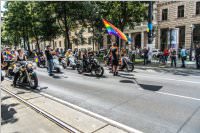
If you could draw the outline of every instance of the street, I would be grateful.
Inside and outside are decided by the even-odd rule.
[[[200,79],[199,81],[200,72],[196,70],[183,70],[151,68],[146,69],[143,67],[139,67],[132,73],[120,72],[118,77],[113,77],[105,67],[105,73],[103,78],[97,78],[89,74],[87,75],[80,75],[76,71],[68,69],[62,74],[57,74],[53,77],[49,77],[45,68],[37,68],[37,72],[39,80],[39,84],[41,91],[50,95],[81,107],[103,116],[141,131],[151,133],[159,132],[174,133],[184,132],[197,133],[200,131],[199,122],[200,124]]]

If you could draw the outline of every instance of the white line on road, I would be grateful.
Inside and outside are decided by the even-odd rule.
[[[182,98],[193,100],[198,101],[200,101],[200,99],[199,98],[195,98],[186,96],[178,95],[165,92],[155,92],[157,93],[165,95],[177,97]]]
[[[165,80],[169,80],[172,81],[170,80],[174,81],[185,82],[197,84],[200,84],[200,82],[187,80],[181,80],[170,78],[164,78],[156,76],[148,75],[150,76],[144,75],[137,75],[135,76],[142,77],[148,77],[152,79],[153,78],[161,79]]]

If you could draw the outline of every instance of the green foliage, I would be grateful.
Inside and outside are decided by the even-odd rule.
[[[85,2],[75,1],[8,1],[5,6],[4,21],[2,37],[3,43],[14,45],[20,45],[23,40],[25,47],[29,47],[29,42],[33,40],[37,42],[38,49],[39,49],[41,41],[50,41],[58,37],[62,34],[65,38],[65,49],[71,48],[70,37],[70,32],[78,29],[81,24],[82,27],[86,27],[89,25],[93,30],[93,40],[101,44],[103,41],[103,36],[106,32],[103,24],[101,19],[105,18],[123,31],[127,27],[132,28],[138,23],[145,20],[147,16],[147,6],[145,2],[127,1],[89,1]],[[77,34],[77,38],[81,38],[82,30]],[[78,43],[82,43],[85,41],[79,41],[82,39],[78,39]]]

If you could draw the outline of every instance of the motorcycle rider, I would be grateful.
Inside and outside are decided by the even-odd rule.
[[[17,61],[15,62],[23,61],[27,61],[27,58],[23,50],[21,49],[18,50],[18,55],[17,55],[15,60]],[[19,76],[20,76],[20,72],[18,70],[14,75],[13,86],[16,87],[16,82]]]
[[[72,50],[70,49],[68,49],[65,55],[67,64],[68,67],[69,63],[69,59],[71,55],[72,57]]]

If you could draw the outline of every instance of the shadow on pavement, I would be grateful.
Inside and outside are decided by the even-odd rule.
[[[55,75],[51,77],[55,78],[53,79],[61,79],[63,77]]]
[[[120,80],[121,83],[130,83],[135,84],[135,82],[131,80]]]
[[[162,87],[163,86],[151,85],[143,84],[139,84],[142,89],[152,91],[159,91]]]
[[[11,96],[5,96],[1,98],[1,101],[3,101],[7,99],[11,98]]]
[[[17,113],[15,109],[13,107],[18,105],[18,103],[14,103],[16,104],[8,104],[10,105],[5,104],[1,104],[1,125],[3,125],[7,123],[13,123],[17,121],[18,121],[18,119],[14,117],[14,113],[15,115]]]
[[[96,77],[97,79],[102,78],[108,78],[108,77],[104,75],[100,77],[95,76],[97,75],[89,74],[86,73],[82,75],[90,77]]]

